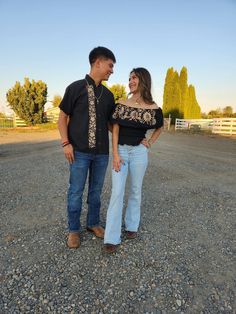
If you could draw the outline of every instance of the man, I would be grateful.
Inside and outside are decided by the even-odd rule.
[[[89,172],[89,182],[87,204],[88,202],[87,225],[87,230],[93,232],[98,238],[104,238],[104,230],[100,225],[100,197],[104,181],[108,160],[109,149],[108,124],[109,118],[115,105],[113,94],[106,87],[101,84],[103,80],[107,81],[113,72],[113,67],[116,60],[114,54],[108,49],[104,47],[96,47],[89,53],[90,72],[84,79],[74,82],[67,87],[63,98],[60,105],[60,110],[58,126],[61,137],[61,142],[66,159],[70,162],[70,174],[68,194],[68,204],[67,206],[69,231],[67,244],[69,248],[78,248],[80,245],[80,218],[82,206],[82,197],[88,172]]]

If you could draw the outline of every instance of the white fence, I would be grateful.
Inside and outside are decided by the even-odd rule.
[[[0,119],[0,128],[10,128],[19,127],[23,127],[27,126],[26,122],[18,117],[19,116],[15,115],[14,116],[3,118]]]
[[[22,119],[21,119],[16,115],[14,115],[13,118],[13,123],[14,127],[23,127],[27,126],[26,122]]]
[[[10,128],[19,127],[23,127],[27,126],[26,122],[18,117],[15,113],[13,116],[6,117],[4,118],[0,118],[0,128]],[[47,110],[46,115],[46,121],[48,122],[57,123],[59,115],[59,109],[58,107],[56,108],[51,108]]]
[[[169,130],[170,128],[171,122],[171,118],[169,115],[169,118],[164,118],[164,128],[165,130]]]
[[[48,122],[57,123],[59,117],[59,113],[60,111],[59,107],[55,107],[47,109],[46,116]]]
[[[212,129],[213,123],[213,119],[176,119],[175,124],[175,130],[193,129]]]
[[[13,128],[14,126],[13,117],[8,117],[4,118],[0,118],[0,128]]]
[[[215,118],[213,119],[176,119],[175,124],[175,130],[184,130],[188,129],[199,130],[203,129],[204,130],[211,130],[213,134],[214,133],[217,134],[236,135],[236,118]]]
[[[212,133],[219,134],[225,134],[232,135],[236,135],[236,118],[216,118],[215,120],[214,118],[213,124]]]

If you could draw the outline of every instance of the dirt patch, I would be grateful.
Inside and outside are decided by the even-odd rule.
[[[59,131],[57,130],[51,130],[47,131],[35,132],[34,130],[26,129],[18,131],[16,130],[10,130],[12,131],[6,130],[1,130],[0,128],[0,144],[14,143],[25,142],[40,142],[45,141],[56,140],[60,138]]]

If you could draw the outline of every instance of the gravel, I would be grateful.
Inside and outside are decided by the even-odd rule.
[[[65,207],[68,181],[68,167],[59,145],[58,132],[53,131],[46,133],[32,134],[28,132],[16,135],[7,133],[0,137],[3,143],[0,149],[0,166],[1,172],[0,195],[1,215],[0,226],[1,244],[0,265],[0,313],[156,313],[160,314],[179,313],[235,313],[236,309],[235,299],[236,285],[235,207],[236,201],[235,185],[236,169],[236,140],[195,134],[163,133],[159,142],[151,148],[149,166],[144,180],[142,206],[142,220],[138,239],[128,240],[124,237],[117,254],[107,255],[102,252],[103,242],[86,231],[86,200],[87,186],[84,195],[84,209],[81,217],[83,226],[81,247],[77,250],[70,250],[66,247],[67,223]],[[110,165],[103,190],[101,220],[104,225],[111,190]]]

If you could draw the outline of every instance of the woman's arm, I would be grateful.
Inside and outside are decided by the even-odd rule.
[[[113,129],[113,125],[110,123],[108,123],[108,129],[112,134]]]
[[[118,148],[119,129],[119,125],[118,124],[114,124],[113,127],[112,135],[112,139],[113,157],[113,169],[118,172],[119,170],[120,172],[120,167],[123,162],[120,157],[119,155]]]
[[[149,147],[154,143],[155,143],[158,138],[160,135],[162,131],[163,127],[160,127],[162,128],[155,129],[152,134],[150,138],[147,140],[148,146]]]
[[[150,148],[152,144],[156,142],[156,141],[160,135],[162,131],[163,127],[157,129],[155,129],[148,140],[145,137],[141,142],[142,144],[148,148]]]

